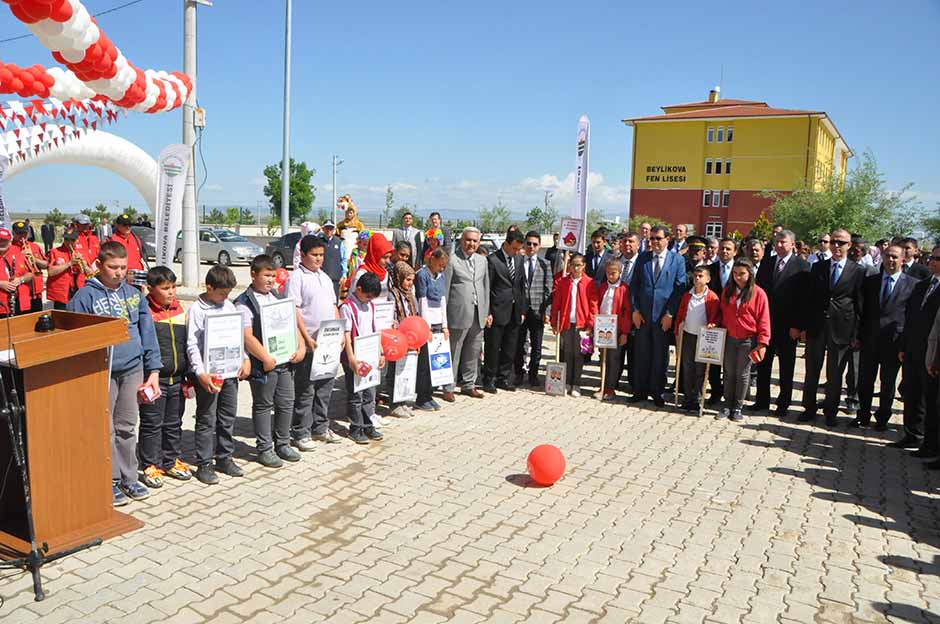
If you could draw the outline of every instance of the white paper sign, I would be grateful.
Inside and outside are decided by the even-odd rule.
[[[341,347],[345,331],[346,325],[344,320],[330,320],[321,322],[315,339],[317,344],[311,364],[310,380],[314,381],[334,378],[338,368],[342,351]]]
[[[545,390],[545,394],[552,396],[565,396],[566,363],[546,363]]]
[[[446,386],[454,383],[454,380],[449,340],[444,337],[443,333],[433,333],[428,345],[428,353],[431,383],[432,387]]]
[[[396,309],[395,302],[391,300],[377,300],[373,300],[375,326],[376,330],[380,332],[384,329],[390,329],[393,327],[396,315]]]
[[[579,252],[583,243],[582,238],[583,220],[574,218],[562,218],[561,223],[558,247],[559,249]]]
[[[417,396],[416,391],[416,381],[417,373],[418,353],[413,352],[409,352],[405,357],[395,363],[395,372],[392,402],[396,404],[416,400]]]
[[[703,328],[700,331],[696,350],[695,361],[701,363],[721,365],[723,361],[724,348],[726,335],[726,329],[722,328]]]
[[[618,348],[617,324],[618,315],[603,315],[599,314],[595,315],[594,330],[594,343],[597,348]]]
[[[290,358],[298,349],[297,336],[297,324],[296,309],[292,298],[287,298],[264,304],[260,308],[260,315],[263,345],[267,352],[274,357],[278,365],[288,362]]]
[[[380,333],[356,336],[354,343],[354,353],[360,364],[366,363],[371,367],[366,375],[362,376],[354,370],[354,392],[359,392],[379,385],[381,376],[381,370],[379,366],[381,350]]]
[[[237,377],[244,358],[242,317],[239,312],[231,313],[210,314],[205,317],[205,325],[203,335],[203,346],[204,366],[207,373],[211,375],[218,375],[225,379]]]

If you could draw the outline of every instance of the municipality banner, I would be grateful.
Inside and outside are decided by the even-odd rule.
[[[175,144],[166,147],[160,154],[158,160],[156,223],[155,241],[157,265],[170,266],[175,252],[177,236],[182,226],[182,205],[191,152],[187,145]]]
[[[9,159],[4,155],[0,155],[0,226],[10,230],[11,226],[11,218],[3,200],[3,186],[7,170],[9,163]]]
[[[574,195],[575,201],[570,214],[572,218],[581,220],[581,234],[578,241],[578,253],[585,253],[586,246],[587,208],[587,183],[589,171],[589,156],[590,124],[588,116],[582,115],[579,120],[578,127]]]

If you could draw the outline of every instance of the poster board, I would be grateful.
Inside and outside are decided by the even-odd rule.
[[[206,316],[203,337],[203,346],[204,368],[208,374],[220,376],[224,379],[237,378],[244,359],[244,337],[241,312],[211,314]]]
[[[546,364],[545,387],[545,394],[551,396],[565,396],[566,364],[559,362]]]
[[[428,354],[431,384],[432,387],[446,386],[454,383],[454,378],[451,357],[451,353],[449,339],[445,337],[443,333],[433,333],[428,344]]]
[[[297,336],[297,320],[295,304],[292,297],[288,297],[260,305],[260,315],[262,334],[262,342],[265,349],[275,360],[278,365],[288,362],[292,355],[296,352],[298,347]]]
[[[723,361],[724,348],[727,330],[723,328],[703,328],[700,331],[696,349],[695,361],[699,363],[721,365]]]
[[[338,369],[342,352],[343,339],[345,334],[346,324],[344,320],[336,319],[321,322],[316,336],[316,346],[311,364],[310,380],[315,381],[335,378]]]
[[[395,363],[395,370],[392,402],[395,404],[417,400],[416,388],[417,366],[419,354],[415,352],[408,352],[405,357]]]
[[[598,348],[610,349],[618,347],[617,325],[618,319],[618,315],[605,315],[600,314],[595,315],[594,328],[594,345]]]
[[[360,364],[366,363],[371,368],[365,376],[354,373],[354,392],[359,392],[379,385],[381,376],[381,370],[379,366],[381,353],[380,333],[374,333],[357,336],[354,341],[354,353]]]
[[[384,329],[391,329],[394,325],[396,314],[396,306],[394,301],[390,300],[377,300],[373,300],[375,326],[376,330],[380,332]]]
[[[578,218],[562,218],[559,236],[558,249],[579,252],[583,241],[581,240],[583,227],[583,220]]]

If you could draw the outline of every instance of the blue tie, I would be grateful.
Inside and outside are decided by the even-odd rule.
[[[840,263],[836,263],[833,265],[833,269],[831,281],[831,287],[835,286],[841,276],[842,268]]]
[[[884,307],[891,295],[893,282],[893,277],[886,277],[883,287],[881,297],[881,303],[882,307]]]

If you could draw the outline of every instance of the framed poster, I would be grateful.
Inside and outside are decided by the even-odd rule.
[[[409,352],[405,357],[395,363],[395,370],[392,402],[396,404],[416,400],[417,396],[416,391],[416,381],[417,373],[418,353],[414,352]]]
[[[394,301],[390,300],[381,300],[377,299],[373,300],[375,325],[376,331],[380,332],[384,329],[391,329],[394,325],[396,314],[396,306]]]
[[[286,363],[297,350],[297,322],[296,309],[292,298],[289,297],[265,304],[260,307],[260,315],[263,345],[269,354],[274,357],[278,365]]]
[[[545,388],[545,394],[552,396],[565,396],[566,363],[549,363],[546,365]]]
[[[240,369],[244,358],[244,339],[241,312],[211,314],[206,316],[203,337],[203,353],[205,370],[211,375],[218,375],[224,379],[237,378]]]
[[[312,358],[310,380],[314,381],[334,378],[338,369],[342,352],[342,345],[346,327],[345,321],[340,319],[321,322],[315,338],[316,346]]]
[[[575,251],[579,251],[582,243],[581,238],[583,226],[583,220],[574,218],[563,218],[561,221],[558,248],[562,250]]]
[[[695,357],[696,362],[701,363],[721,365],[723,361],[724,347],[727,330],[723,328],[706,328],[704,327],[700,330]]]
[[[595,316],[594,331],[594,345],[599,348],[618,348],[617,323],[618,319],[617,315],[603,315],[599,314]]]
[[[445,338],[443,333],[433,333],[428,345],[428,353],[431,384],[432,387],[444,386],[453,384],[454,380],[449,339]]]
[[[354,392],[359,392],[379,385],[381,376],[380,362],[381,344],[379,332],[357,336],[354,341],[354,352],[362,370],[355,372],[354,383]]]

